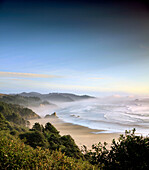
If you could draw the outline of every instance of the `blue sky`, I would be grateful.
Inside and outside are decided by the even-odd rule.
[[[13,93],[25,91],[36,91],[45,93],[52,92],[71,92],[79,94],[84,94],[84,93],[96,95],[105,94],[149,94],[149,17],[149,12],[147,7],[143,4],[107,3],[82,3],[71,1],[71,3],[65,2],[60,2],[54,3],[46,1],[43,3],[40,1],[9,1],[5,0],[0,5],[0,93]]]

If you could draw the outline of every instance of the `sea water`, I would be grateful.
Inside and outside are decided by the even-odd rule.
[[[126,99],[116,99],[116,100],[104,98],[105,99],[98,99],[83,101],[76,102],[72,102],[68,104],[63,105],[58,109],[57,110],[57,115],[66,122],[67,122],[88,127],[94,129],[105,130],[101,132],[99,133],[122,133],[126,131],[124,130],[131,130],[134,128],[136,129],[136,133],[144,135],[148,135],[149,133],[149,101],[143,100],[124,98]]]

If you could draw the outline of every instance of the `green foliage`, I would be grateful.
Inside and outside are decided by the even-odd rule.
[[[29,146],[24,144],[23,142],[16,138],[5,133],[1,132],[0,133],[0,169],[4,170],[11,169],[41,169],[70,170],[79,170],[77,169],[84,170],[89,170],[96,169],[96,167],[94,167],[86,161],[78,160],[68,157],[64,154],[59,151],[53,151],[51,152],[47,149],[43,150],[42,148],[38,147],[35,149]]]
[[[81,153],[79,148],[78,147],[75,143],[73,139],[70,135],[67,135],[63,136],[59,139],[61,139],[61,142],[64,147],[62,148],[62,152],[66,152],[64,153],[68,156],[78,158],[76,159],[83,158],[84,157],[82,153]]]
[[[42,133],[42,137],[38,137],[43,140],[43,138],[48,141],[48,145],[46,141],[45,143],[47,144],[43,146],[49,148],[49,150],[61,150],[61,152],[70,157],[79,158],[84,158],[84,157],[80,150],[73,140],[70,135],[62,136],[61,136],[57,130],[52,124],[48,122],[45,126],[45,128],[41,125],[39,123],[35,123],[32,128],[31,131],[35,131],[40,132],[41,135]],[[37,140],[31,133],[20,134],[21,139],[26,139],[25,143],[28,144],[33,147],[42,146],[38,144],[40,144],[40,140]],[[25,135],[27,134],[27,136]],[[23,134],[23,138],[22,136]],[[33,142],[35,143],[32,143]]]
[[[59,134],[59,130],[58,132],[57,130],[49,121],[45,126],[45,131],[47,131],[51,133],[58,134]]]
[[[5,95],[7,96],[2,96],[0,99],[0,101],[13,104],[17,104],[25,106],[29,106],[30,104],[35,102],[36,103],[40,101],[40,98],[36,97],[25,97],[18,95]]]
[[[49,149],[52,150],[59,150],[59,149],[68,156],[71,157],[78,158],[76,159],[80,158],[83,158],[83,155],[78,147],[75,143],[71,136],[70,135],[62,136],[62,137],[60,136],[58,131],[57,130],[52,124],[48,122],[45,126],[44,133],[44,134],[47,138],[49,143]]]
[[[8,123],[2,114],[1,112],[0,115],[0,131],[3,130],[7,130],[11,127],[9,123],[9,121]]]
[[[9,130],[13,131],[13,130],[18,132],[19,133],[28,131],[28,128],[21,125],[18,125],[14,123],[10,122],[9,124],[11,125],[11,129],[10,127]]]
[[[118,141],[113,140],[110,151],[106,149],[106,145],[105,143],[103,147],[100,142],[98,145],[93,145],[92,148],[94,150],[87,151],[87,149],[88,148],[84,147],[85,156],[90,162],[90,163],[98,165],[100,167],[104,167],[104,169],[129,169],[133,170],[140,169],[149,169],[149,137],[136,136],[135,133],[135,128],[134,130],[125,132],[125,135],[120,135],[120,137]]]
[[[9,134],[16,135],[20,133],[18,132],[24,132],[28,130],[29,129],[21,126],[17,126],[19,125],[6,121],[6,120],[2,114],[0,112],[0,131],[5,130],[9,131],[11,133]]]
[[[134,170],[139,169],[149,169],[149,137],[135,136],[135,128],[132,132],[127,130],[124,135],[120,135],[118,141],[113,140],[110,151],[106,147],[106,142],[103,146],[100,142],[98,144],[92,145],[92,150],[88,151],[86,147],[83,148],[84,156],[70,135],[61,136],[55,127],[51,123],[47,123],[44,127],[38,123],[35,123],[32,129],[25,128],[24,126],[27,122],[25,119],[36,114],[29,109],[21,107],[16,105],[8,104],[0,102],[0,169],[101,169],[129,169]],[[90,162],[84,161],[83,162],[84,158]]]
[[[3,102],[11,104],[21,105],[27,107],[32,106],[36,107],[41,105],[40,104],[44,105],[48,105],[51,104],[47,101],[42,101],[40,98],[36,97],[26,97],[18,95],[5,95],[1,97],[0,96],[0,101]]]
[[[104,145],[100,144],[102,143],[100,142],[97,144],[92,145],[92,150],[90,150],[88,151],[86,146],[83,146],[82,152],[83,151],[85,155],[84,155],[86,159],[90,161],[90,163],[94,165],[98,165],[99,167],[103,167],[107,162],[107,156],[109,152],[106,148],[106,144],[107,145],[105,141]]]
[[[24,151],[20,148],[16,148],[16,142],[15,145],[15,149],[13,149],[11,153],[10,151],[14,141],[21,142],[20,139],[22,140],[22,145],[24,149],[31,147],[32,147],[33,150],[29,151],[34,153],[35,150],[37,151],[40,147],[41,153],[46,152],[46,154],[49,154],[49,159],[53,159],[50,161],[54,163],[47,162],[46,166],[50,166],[53,167],[49,169],[75,169],[78,165],[78,167],[82,167],[87,170],[87,166],[84,164],[87,164],[89,168],[88,169],[92,169],[92,165],[87,162],[84,162],[78,163],[79,161],[74,159],[83,158],[83,155],[75,143],[71,136],[61,136],[57,130],[51,123],[46,123],[45,128],[41,125],[39,123],[35,123],[32,129],[28,129],[20,126],[21,125],[26,125],[26,120],[22,117],[25,117],[28,113],[29,109],[21,107],[16,105],[8,104],[1,102],[0,103],[0,128],[1,132],[0,140],[4,138],[5,135],[5,139],[7,138],[9,145],[9,150],[4,150],[6,149],[2,147],[4,143],[0,146],[0,169],[18,169],[25,166],[27,169],[33,167],[33,169],[39,169],[36,167],[40,167],[40,165],[36,165],[37,159],[35,163],[30,162],[31,165],[26,165],[25,162],[27,163],[28,155],[29,154],[25,153],[24,160],[19,160],[21,156],[21,155],[20,151],[25,152],[27,151],[25,149]],[[55,154],[58,156],[58,160],[55,160],[53,157]],[[3,129],[7,135],[7,137],[4,133],[2,134]],[[4,154],[5,152],[7,153],[8,152],[10,154]],[[45,167],[45,165],[42,165],[42,167],[46,168]],[[21,161],[24,161],[21,165]],[[74,158],[69,158],[69,157],[73,157]],[[45,155],[42,157],[46,157]],[[52,158],[50,156],[52,155]],[[17,157],[17,159],[14,158]],[[40,156],[39,159],[41,159]],[[10,141],[11,138],[11,143]],[[62,164],[61,162],[62,159]]]
[[[51,150],[59,150],[61,147],[61,143],[60,136],[56,134],[50,134],[48,138],[49,148]]]
[[[20,133],[16,130],[11,130],[10,133],[11,135],[16,136]]]
[[[7,121],[12,122],[19,125],[26,125],[27,121],[26,122],[27,117],[28,119],[31,118],[39,118],[39,116],[30,109],[21,107],[21,106],[11,104],[3,103],[5,102],[0,102],[0,112]]]
[[[118,142],[114,142],[116,141],[114,139],[112,143],[111,149],[108,156],[109,158],[109,166],[110,168],[115,167],[118,169],[121,169],[118,167],[122,167],[126,169],[128,168],[131,169],[148,169],[149,167],[149,137],[136,136],[135,133],[135,129],[134,129],[131,134],[131,131],[127,131],[125,132],[125,136],[123,135],[121,135]]]
[[[32,130],[41,132],[44,131],[44,127],[38,123],[37,122],[33,125]]]
[[[20,139],[24,139],[24,142],[34,148],[36,148],[38,146],[45,148],[49,147],[48,146],[48,143],[44,135],[42,135],[44,134],[38,131],[32,131],[30,132],[26,132],[19,135]]]
[[[0,130],[8,130],[10,134],[14,136],[18,136],[23,140],[25,144],[29,145],[34,148],[36,148],[39,146],[43,148],[46,148],[50,150],[60,150],[68,156],[76,158],[83,158],[83,155],[74,141],[69,135],[67,136],[61,136],[57,130],[51,123],[47,123],[45,126],[45,128],[41,125],[39,123],[35,123],[33,127],[29,132],[28,129],[20,126],[19,125],[7,122],[2,114],[0,112]],[[16,120],[14,115],[12,114],[14,116],[13,119]]]

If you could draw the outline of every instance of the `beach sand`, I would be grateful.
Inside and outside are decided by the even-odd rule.
[[[89,149],[91,149],[92,144],[97,144],[100,142],[102,143],[107,142],[108,144],[108,148],[109,148],[112,142],[112,139],[118,139],[118,138],[120,134],[116,133],[102,133],[104,132],[103,130],[91,129],[87,127],[82,126],[69,123],[66,123],[58,118],[43,118],[41,119],[35,119],[29,120],[30,122],[30,127],[31,129],[34,124],[34,123],[38,122],[44,126],[47,122],[49,122],[54,125],[57,129],[59,132],[60,130],[60,135],[71,135],[71,136],[75,141],[75,142],[79,147],[81,150],[81,146],[85,145]],[[97,134],[94,132],[102,132],[98,134]]]

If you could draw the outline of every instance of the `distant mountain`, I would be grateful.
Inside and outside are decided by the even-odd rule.
[[[78,100],[83,100],[95,98],[95,97],[90,96],[86,95],[77,95],[69,93],[61,93],[62,95],[67,96],[68,96],[75,101]]]
[[[29,93],[24,92],[19,94],[20,96],[29,97],[37,97],[41,99],[42,100],[47,100],[53,102],[53,101],[58,102],[69,102],[81,100],[90,99],[94,98],[94,97],[86,95],[77,95],[69,93],[56,93],[42,94],[34,92],[30,92],[30,93]]]
[[[51,103],[50,103],[47,101],[43,100],[36,96],[31,96],[33,97],[29,96],[13,95],[1,95],[0,97],[0,101],[8,103],[21,105],[27,107],[33,106],[36,107],[42,105],[55,105]]]
[[[18,95],[26,97],[39,97],[40,99],[41,94],[36,92],[32,92],[28,93],[24,92],[19,94]]]

